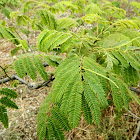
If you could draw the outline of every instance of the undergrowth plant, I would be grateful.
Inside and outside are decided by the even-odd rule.
[[[35,80],[38,72],[45,82],[48,78],[48,74],[42,65],[43,61],[56,68],[54,75],[55,79],[53,82],[52,89],[43,102],[38,113],[37,120],[37,131],[38,139],[42,140],[46,139],[50,140],[54,139],[61,140],[65,139],[64,132],[71,130],[79,125],[80,118],[83,116],[87,124],[93,124],[98,125],[101,120],[101,114],[103,110],[107,109],[109,105],[114,105],[118,114],[121,114],[123,107],[129,110],[129,104],[131,100],[135,100],[140,105],[140,100],[138,96],[130,90],[130,86],[137,86],[139,81],[140,59],[140,31],[139,33],[140,26],[139,19],[140,21],[139,12],[140,8],[138,2],[129,3],[131,4],[136,16],[127,17],[126,11],[121,7],[121,3],[115,1],[111,2],[105,0],[101,1],[90,1],[88,2],[84,0],[70,1],[54,1],[44,1],[32,1],[26,2],[22,8],[23,13],[23,17],[15,16],[18,18],[17,23],[28,20],[30,25],[33,30],[40,30],[41,32],[37,38],[37,45],[36,50],[41,52],[39,54],[31,53],[27,53],[20,55],[14,63],[14,67],[19,77],[23,78],[27,74],[31,79]],[[0,27],[0,34],[3,38],[12,39],[13,43],[18,45],[21,44],[24,49],[24,41],[15,36],[13,31],[9,30],[9,28],[1,24]],[[26,12],[27,7],[31,16],[29,17]],[[54,52],[54,54],[50,56],[49,52]],[[63,55],[64,53],[66,57],[59,57]],[[59,13],[63,16],[58,17]]]
[[[8,18],[10,18],[10,14],[12,11],[13,8],[14,10],[14,7],[18,7],[19,6],[18,1],[19,0],[1,0],[0,3],[0,8],[2,13]]]
[[[0,91],[0,122],[5,126],[3,127],[8,128],[8,121],[7,108],[19,109],[18,108],[18,106],[14,103],[16,102],[12,101],[12,99],[16,99],[17,97],[17,93],[10,89],[6,88],[2,88]]]

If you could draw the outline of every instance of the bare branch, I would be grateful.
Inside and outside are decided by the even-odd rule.
[[[130,90],[136,92],[138,94],[140,94],[140,90],[137,89],[133,87],[131,87]]]
[[[6,69],[1,66],[0,67],[3,71],[5,73],[5,77],[6,76],[11,80],[12,80],[10,76],[6,73]]]
[[[7,82],[12,80],[10,79],[15,80],[21,81],[19,82],[26,85],[28,85],[26,86],[30,89],[37,89],[44,86],[48,86],[49,83],[55,79],[55,78],[51,76],[51,78],[47,81],[44,82],[40,84],[34,85],[32,85],[29,83],[20,78],[16,75],[12,75],[12,77],[10,78],[8,77],[4,79],[0,80],[0,85],[2,83],[6,83]]]

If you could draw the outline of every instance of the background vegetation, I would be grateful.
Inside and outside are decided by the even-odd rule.
[[[140,66],[139,59],[140,35],[139,31],[140,27],[139,20],[140,22],[139,12],[140,6],[137,1],[98,1],[94,0],[88,1],[81,0],[73,1],[20,1],[16,0],[8,1],[2,0],[0,3],[2,20],[0,21],[1,51],[1,63],[0,79],[1,86],[0,111],[0,120],[6,128],[8,127],[8,115],[9,117],[9,128],[7,129],[1,129],[1,139],[37,139],[35,119],[37,113],[38,139],[64,139],[63,130],[67,131],[65,134],[65,139],[131,139],[135,134],[138,139],[140,134],[136,133],[137,120],[139,120],[139,107],[140,101],[137,94],[128,90],[130,89],[139,93],[137,88],[139,79],[139,70]],[[13,91],[4,87],[13,87],[17,92],[19,96]],[[19,110],[9,110],[7,115],[7,107],[18,109]],[[48,94],[53,80],[54,80],[50,93]],[[43,102],[42,101],[47,93],[47,96]],[[22,87],[21,83],[27,85]],[[17,98],[14,101],[10,98]],[[38,109],[42,102],[39,112]]]

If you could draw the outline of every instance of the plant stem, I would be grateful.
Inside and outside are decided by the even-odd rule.
[[[102,77],[108,80],[114,84],[117,88],[119,88],[114,81],[113,81],[109,78],[101,74],[96,72],[89,69],[87,69],[83,67],[83,69],[93,73]]]

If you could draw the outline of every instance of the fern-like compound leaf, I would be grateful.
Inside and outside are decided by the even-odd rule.
[[[97,77],[100,79],[100,83],[105,93],[107,93],[109,90],[108,84],[108,80],[100,76]]]
[[[113,92],[111,92],[113,99],[114,103],[119,113],[122,109],[123,105],[123,103],[122,98],[120,92],[119,93],[119,88],[117,88],[111,81],[110,83],[111,87],[111,91]],[[114,82],[115,81],[117,80],[112,76],[110,76],[110,80],[111,78]]]
[[[125,84],[120,78],[117,83],[119,87],[121,94],[121,96],[123,100],[124,105],[128,110],[129,108],[130,97],[128,95],[128,90],[129,90]]]
[[[60,45],[62,45],[67,42],[69,41],[72,36],[73,35],[66,33],[62,33],[61,31],[62,36],[60,37],[55,41],[53,41],[55,42],[51,45],[50,50],[56,49],[55,48],[57,49],[58,48],[60,48],[61,51],[61,47]],[[63,45],[63,49],[64,51],[64,47]],[[60,46],[60,47],[59,47],[59,46]]]
[[[71,97],[72,91],[72,87],[74,86],[75,80],[77,77],[77,75],[76,75],[71,82],[68,87],[67,90],[66,89],[64,96],[63,94],[63,98],[60,109],[62,109],[60,110],[66,114],[70,113],[69,112],[70,105],[70,101],[69,103]]]
[[[77,75],[79,73],[80,69],[78,68],[74,68],[64,74],[62,78],[60,80],[56,79],[55,84],[57,81],[58,85],[55,85],[55,88],[53,83],[53,87],[54,97],[53,100],[55,97],[55,100],[53,101],[58,102],[60,100],[68,86],[70,85],[68,84],[72,81],[76,74]]]
[[[140,105],[140,100],[138,96],[133,92],[129,90],[127,84],[124,83],[123,85],[127,90],[129,97],[131,97],[133,99]]]
[[[21,59],[19,59],[15,61],[14,64],[15,71],[16,71],[18,76],[21,78],[25,77],[26,73],[23,63]]]
[[[18,97],[16,96],[18,96],[16,92],[10,89],[6,88],[2,88],[1,92],[0,90],[0,95],[4,95],[10,98],[14,98],[14,99]]]
[[[42,42],[41,51],[45,51],[49,50],[50,46],[53,42],[51,41],[53,40],[55,35],[56,35],[57,32],[55,30],[51,30],[50,32],[49,30],[48,37],[47,35],[43,41],[42,39]],[[50,44],[50,45],[49,46],[49,44]]]
[[[31,59],[28,55],[26,58],[25,56],[22,60],[24,67],[27,73],[31,78],[31,79],[35,80],[37,77],[37,75],[34,67]]]
[[[113,48],[117,47],[120,48],[124,46],[130,46],[132,44],[130,38],[120,33],[115,33],[111,34],[104,39],[103,44],[103,48],[107,48],[105,49],[109,48]]]
[[[43,30],[37,38],[37,42],[38,48],[40,48],[41,50],[42,43],[46,36],[47,37],[49,34],[48,30],[44,30],[44,32]]]
[[[62,59],[63,61],[63,57],[62,57],[55,55],[44,55],[46,56],[42,56],[42,59],[49,65],[54,67],[58,66],[61,61]]]
[[[52,101],[52,95],[53,94],[49,93],[43,102],[39,110],[37,117],[37,135],[39,140],[44,140],[46,136],[46,129],[47,123],[46,122],[48,118],[47,113],[48,111],[49,113],[50,104]]]
[[[44,30],[38,37],[38,46],[41,51],[47,51],[59,48],[61,49],[61,45],[67,41],[72,37],[72,35],[67,33],[62,32],[58,32],[54,30],[49,30],[51,31],[47,30]]]
[[[52,123],[47,122],[46,127],[47,127],[46,130],[46,136],[47,140],[51,140],[55,139],[55,137],[53,127],[51,124]]]
[[[134,59],[132,59],[134,58],[130,56],[132,55],[130,55],[125,52],[120,52],[121,55],[125,58],[128,63],[130,63],[131,66],[137,70],[139,70],[140,68],[140,63],[139,63]]]
[[[130,65],[130,67],[122,69],[122,75],[125,83],[129,84],[130,86],[134,85],[132,86],[137,86],[138,82],[140,78],[139,73],[138,75],[138,71],[137,71],[132,67]]]
[[[56,29],[57,25],[55,17],[48,11],[46,10],[39,10],[38,13],[41,18],[41,23],[45,26],[47,26],[47,28],[52,30],[55,29]]]
[[[0,120],[6,129],[7,127],[8,129],[8,119],[7,110],[5,106],[1,105],[0,106]]]
[[[60,64],[58,68],[57,66],[57,69],[55,71],[55,77],[58,77],[65,73],[65,70],[66,72],[68,68],[68,70],[72,67],[74,67],[78,65],[79,67],[80,63],[80,58],[79,57],[76,57],[72,58],[66,59],[61,63]]]
[[[96,98],[95,94],[91,89],[88,83],[84,82],[84,95],[87,102],[90,108],[93,120],[96,125],[100,123],[101,113],[97,97]]]
[[[51,116],[48,120],[48,122],[52,125],[53,131],[55,133],[53,133],[55,137],[55,139],[60,140],[64,140],[64,134],[61,127],[60,126],[57,122],[57,120],[52,118],[51,120]]]
[[[81,112],[81,98],[82,98],[81,94],[77,93],[73,93],[71,96],[70,101],[69,115],[68,120],[69,118],[69,123],[72,128],[76,127],[79,123]]]
[[[86,71],[83,76],[85,81],[88,83],[91,89],[96,95],[99,101],[102,106],[102,107],[106,108],[108,105],[107,99],[106,99],[104,91],[101,84],[100,85],[100,81],[96,75],[90,72]]]
[[[62,30],[67,30],[71,28],[71,27],[75,27],[79,24],[73,19],[69,18],[61,18],[63,19],[59,19],[57,22],[57,30],[61,31]]]
[[[70,127],[68,123],[68,119],[66,118],[62,112],[63,111],[59,111],[61,110],[57,107],[55,107],[52,109],[51,110],[52,117],[56,119],[58,123],[61,127],[62,128],[64,129],[62,130],[67,130],[65,131],[70,130]]]
[[[134,52],[130,51],[132,52],[128,52],[128,55],[131,56],[132,60],[133,58],[137,65],[138,64],[140,63],[140,56],[139,58],[140,54],[139,56],[140,52],[140,51]],[[138,48],[139,50],[139,47]]]
[[[127,68],[128,66],[129,68],[129,64],[125,59],[119,52],[115,51],[111,53],[120,61],[123,66]]]
[[[92,122],[92,116],[89,105],[88,104],[85,98],[84,94],[82,94],[82,109],[84,117],[85,120],[87,124],[91,124]]]
[[[6,97],[2,97],[0,100],[0,103],[7,107],[11,108],[18,109],[18,107],[13,101]]]
[[[97,14],[88,14],[84,16],[83,15],[82,20],[83,20],[87,23],[92,24],[95,22],[95,24],[98,20],[98,23],[106,23],[107,21],[103,18]]]
[[[52,50],[54,49],[52,48],[56,48],[55,47],[54,43],[60,39],[58,38],[61,38],[63,34],[60,32],[54,32],[54,34],[51,34],[53,35],[48,38],[46,39],[48,40],[44,40],[44,44],[46,51],[49,47],[51,51]],[[46,47],[45,45],[46,43]],[[51,38],[51,39],[50,40],[50,38]]]
[[[140,100],[138,96],[133,92],[132,92],[129,90],[128,89],[129,96],[133,99],[140,105]]]
[[[91,14],[101,14],[102,12],[100,8],[97,4],[91,3],[92,4],[88,4],[85,8],[86,15]]]
[[[44,66],[43,68],[42,61],[36,56],[33,57],[33,62],[37,70],[43,79],[46,81],[48,78],[47,71],[46,73]]]
[[[55,79],[52,87],[53,91],[53,101],[56,102],[54,103],[59,102],[63,95],[66,90],[71,82],[75,76],[75,75],[79,74],[80,76],[80,60],[78,56],[77,59],[67,59],[65,62],[64,60],[64,64],[66,64],[64,68],[63,66],[63,63],[59,65],[58,69],[60,70],[60,71],[59,72],[56,68],[55,78],[56,77]],[[68,62],[73,61],[70,63]],[[61,70],[59,69],[63,69]]]
[[[114,23],[114,24],[118,29],[118,27],[124,29],[122,30],[127,29],[139,29],[139,27],[136,21],[134,20],[126,19],[122,19],[120,20],[116,20]]]
[[[106,74],[106,72],[105,72],[103,67],[96,62],[94,62],[96,61],[89,57],[84,57],[82,63],[83,61],[83,67],[88,69],[92,69],[91,70],[95,71],[95,72],[105,76]]]
[[[105,52],[106,57],[105,62],[107,70],[108,69],[112,69],[114,65],[118,65],[119,63],[119,62],[111,53]]]
[[[7,39],[11,41],[15,44],[18,45],[19,43],[19,41],[16,36],[11,30],[11,29],[5,27],[1,25],[0,26],[0,33],[2,37]]]

